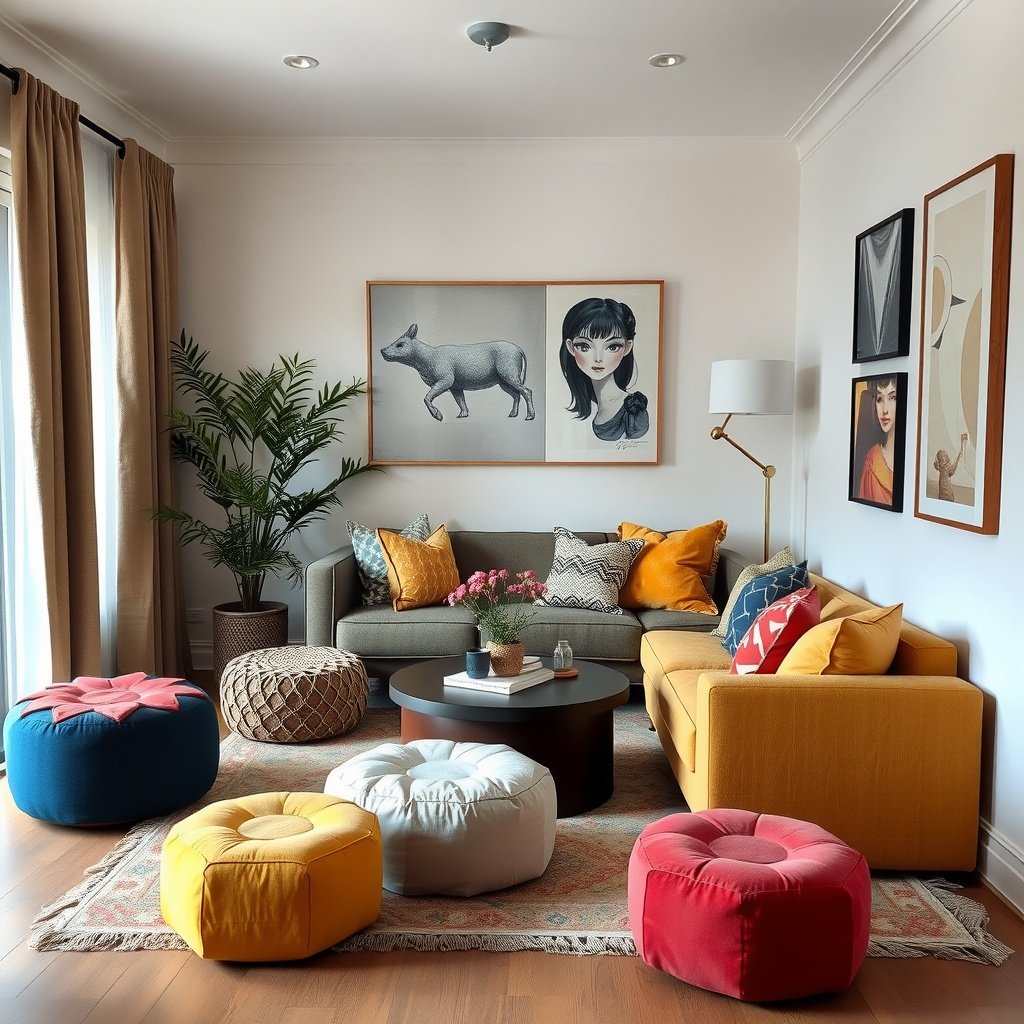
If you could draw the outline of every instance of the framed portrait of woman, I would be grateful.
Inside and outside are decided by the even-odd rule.
[[[848,500],[898,513],[903,511],[908,373],[903,372],[854,378],[852,382],[849,480]]]
[[[659,280],[602,280],[594,281],[367,281],[368,370],[370,459],[374,464],[658,464],[660,460],[661,347],[664,282]]]

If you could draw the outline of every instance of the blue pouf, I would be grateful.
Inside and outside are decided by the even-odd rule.
[[[16,805],[25,813],[45,821],[70,825],[105,825],[158,816],[190,804],[211,788],[219,768],[219,732],[214,704],[200,688],[179,679],[159,679],[136,673],[111,679],[81,678],[28,695],[13,706],[4,722],[4,742],[10,791]]]

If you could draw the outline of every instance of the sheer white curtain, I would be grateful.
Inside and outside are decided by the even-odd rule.
[[[83,164],[85,183],[87,260],[90,318],[92,393],[102,668],[105,675],[112,675],[116,672],[117,586],[117,469],[115,284],[116,270],[114,205],[114,162],[118,157],[109,145],[94,140],[87,131],[82,137]]]

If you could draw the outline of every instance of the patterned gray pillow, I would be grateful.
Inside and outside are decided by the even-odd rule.
[[[385,560],[375,529],[348,520],[346,524],[350,536],[362,589],[362,601],[364,605],[388,604],[391,600],[390,588]],[[431,534],[428,516],[425,512],[401,531],[401,536],[419,541],[426,541]]]
[[[730,616],[740,594],[748,583],[758,577],[795,564],[791,550],[787,545],[763,563],[759,564],[749,565],[740,572],[727,600],[725,607],[722,612],[719,626],[711,631],[711,635],[724,639],[727,633]]]
[[[555,531],[555,550],[553,564],[546,583],[547,591],[534,604],[555,607],[587,609],[616,614],[623,614],[618,602],[619,591],[626,579],[631,565],[643,547],[644,541],[639,539],[590,545],[578,538],[568,529],[557,527]]]

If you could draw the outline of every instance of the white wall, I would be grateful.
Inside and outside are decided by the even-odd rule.
[[[346,143],[249,146],[181,144],[172,148],[179,215],[183,325],[226,371],[248,362],[264,365],[283,351],[315,357],[324,380],[366,375],[365,280],[370,279],[461,280],[664,278],[662,465],[655,467],[394,467],[360,478],[341,493],[345,508],[303,535],[295,552],[304,562],[346,542],[345,518],[376,525],[403,525],[422,510],[453,528],[611,530],[626,519],[664,529],[685,527],[721,517],[731,524],[728,544],[756,555],[761,551],[761,477],[756,468],[708,433],[715,420],[707,414],[709,364],[714,358],[755,355],[790,357],[794,328],[798,172],[793,146],[782,142],[609,142]],[[787,540],[790,420],[775,418],[735,420],[734,436],[780,468],[774,522],[777,543]],[[227,573],[210,569],[196,551],[186,551],[187,605],[204,609],[234,596]],[[366,456],[366,402],[363,398],[347,415],[345,453]],[[266,596],[291,601],[290,635],[302,636],[301,594],[273,584]],[[209,636],[208,621],[192,634],[201,651]]]
[[[1024,148],[1024,126],[1019,99],[1024,93],[1024,66],[1019,57],[1019,40],[1024,37],[1024,6],[1013,0],[977,0],[965,6],[913,59],[838,126],[802,163],[798,279],[797,364],[801,409],[795,424],[793,527],[795,543],[825,575],[881,603],[904,602],[906,618],[955,641],[960,649],[960,672],[987,692],[982,872],[1005,894],[1024,907],[1024,746],[1021,742],[1024,694],[1016,664],[1020,629],[1019,577],[1024,546],[1024,483],[1015,446],[1024,435],[1024,373],[1019,342],[1024,316],[1024,212],[1016,189],[1004,435],[1006,441],[1002,487],[1002,517],[999,536],[983,537],[913,517],[918,378],[921,227],[923,196],[993,155]],[[854,238],[859,232],[906,206],[916,208],[916,252],[911,357],[856,367],[850,363],[853,296]],[[897,515],[846,501],[850,381],[853,376],[883,370],[908,370],[910,383],[904,513]]]

